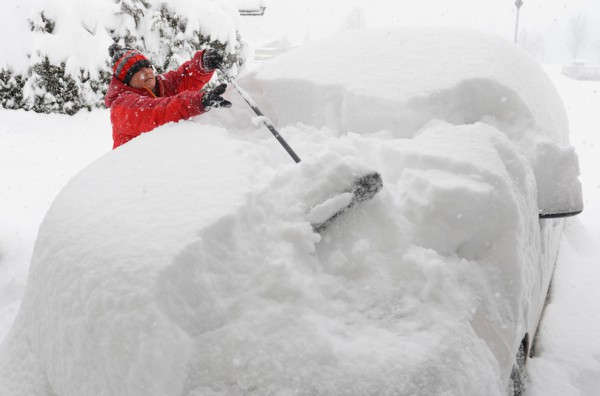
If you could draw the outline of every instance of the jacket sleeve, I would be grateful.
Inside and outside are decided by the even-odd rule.
[[[214,70],[207,70],[202,67],[202,56],[204,51],[197,51],[191,59],[183,64],[178,69],[163,74],[159,76],[163,83],[165,91],[163,96],[170,96],[178,94],[185,91],[198,91],[204,87],[210,80],[214,74]]]
[[[156,98],[139,95],[131,92],[124,93],[115,100],[111,107],[111,120],[114,131],[129,138],[128,140],[169,122],[175,122],[201,114],[206,111],[201,102],[203,93],[196,91],[187,91],[170,97],[162,97]]]

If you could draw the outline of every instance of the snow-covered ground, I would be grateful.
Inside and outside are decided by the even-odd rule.
[[[571,119],[571,140],[580,155],[586,210],[580,217],[569,220],[552,291],[552,297],[536,348],[536,357],[530,363],[531,394],[575,394],[578,389],[585,395],[592,395],[598,384],[600,348],[595,341],[595,335],[600,328],[599,314],[593,303],[598,294],[594,289],[600,270],[593,265],[599,253],[594,241],[598,235],[598,160],[594,154],[599,142],[595,132],[598,121],[592,117],[600,101],[597,91],[598,84],[570,81],[549,67],[550,75],[561,92]],[[52,201],[64,185],[83,168],[109,151],[111,144],[108,112],[103,110],[79,114],[73,117],[40,115],[32,113],[0,110],[1,127],[0,170],[5,192],[1,200],[0,247],[0,338],[4,337],[14,319],[25,288],[28,268],[38,227]],[[360,268],[351,266],[346,256],[363,257],[374,247],[365,241],[358,241],[350,252],[339,251],[327,258],[330,272],[360,280]],[[311,138],[319,150],[324,150],[330,143],[323,130],[301,125],[286,131],[310,137],[307,141],[291,139],[295,147],[309,148]],[[261,185],[255,190],[256,200],[278,205],[261,193],[261,187],[275,193],[279,190],[284,204],[292,170],[287,169],[276,184]],[[436,295],[435,285],[455,286],[452,282],[443,284],[441,267],[433,265],[427,271],[428,281],[421,297],[429,300]],[[288,253],[295,257],[303,257],[303,250],[310,250],[310,241],[302,243],[303,237],[311,235],[305,229],[287,229],[286,240],[301,251]],[[267,162],[267,153],[280,153],[279,157],[268,159],[280,163],[289,161],[268,135],[264,141],[270,145],[266,152],[251,151],[252,158],[243,158],[254,164]],[[302,278],[288,280],[290,284],[268,289],[269,293],[294,299],[301,298],[289,294],[290,289],[303,282]],[[343,141],[344,150],[350,152],[375,146],[355,136]],[[212,231],[225,232],[233,230],[245,237],[253,234],[226,221],[215,226]],[[436,141],[436,133],[433,127],[418,144],[430,151]],[[416,195],[407,190],[396,203],[411,203],[414,209],[421,209]],[[236,153],[227,152],[212,152],[203,146],[202,151],[208,159],[231,158]],[[453,251],[444,238],[434,238],[432,249]],[[421,172],[415,171],[410,175],[415,187],[429,179]],[[470,183],[473,198],[485,193],[485,184]],[[81,223],[101,225],[103,220],[90,213]],[[417,146],[403,149],[407,155],[416,158],[421,155]],[[315,174],[306,169],[295,176],[306,182]],[[214,143],[228,139],[222,130],[214,130]],[[190,147],[179,147],[191,162],[196,160]],[[244,190],[243,178],[225,191]],[[168,126],[159,134],[165,143],[171,130]],[[100,169],[96,166],[96,174],[117,172],[117,169]],[[423,239],[435,235],[431,230],[414,237]],[[194,143],[192,132],[183,130],[184,138]],[[116,164],[136,166],[121,156]],[[323,277],[321,287],[338,285]],[[341,301],[360,296],[349,291]],[[151,149],[157,149],[149,139],[141,142]],[[246,246],[243,238],[234,240],[237,247]],[[439,172],[428,171],[429,178],[435,180]],[[166,177],[158,168],[153,168],[157,177]],[[240,148],[231,148],[237,153],[243,153],[243,138]],[[468,137],[470,132],[456,130],[461,136]],[[285,268],[278,267],[280,272],[272,281],[279,279]],[[362,348],[370,350],[366,344],[354,351],[360,355]],[[245,214],[255,215],[260,212],[254,208]],[[264,224],[279,226],[272,218]],[[194,186],[182,182],[183,191]],[[213,291],[227,293],[228,286]],[[258,175],[258,181],[264,183],[268,178]],[[235,202],[222,202],[224,206],[240,204]],[[215,317],[211,322],[216,323],[226,319]],[[321,302],[316,296],[310,296],[314,303]],[[105,195],[99,192],[97,197],[101,202]],[[383,132],[378,138],[391,139]],[[316,357],[326,359],[332,357],[325,354]],[[75,208],[86,207],[76,201]],[[182,328],[188,326],[183,315]],[[346,356],[353,356],[351,350],[346,350]],[[237,365],[243,364],[243,352]],[[232,312],[229,307],[223,307],[224,312]],[[367,337],[362,342],[375,342]],[[277,211],[285,208],[280,202]],[[339,325],[332,322],[330,330]],[[185,256],[178,261],[186,264]],[[269,333],[276,337],[286,334]],[[253,134],[248,141],[258,139]],[[233,170],[243,174],[243,168]],[[196,224],[186,224],[193,230]],[[323,324],[322,318],[312,318]],[[377,350],[382,345],[370,345]],[[388,204],[394,204],[388,195]],[[130,209],[136,214],[134,204]]]
[[[0,339],[4,338],[17,311],[27,278],[27,274],[33,246],[40,223],[55,197],[69,180],[78,172],[94,160],[111,149],[112,143],[108,111],[82,112],[72,117],[61,115],[48,115],[22,111],[7,111],[0,108],[0,177],[2,181],[0,235]]]

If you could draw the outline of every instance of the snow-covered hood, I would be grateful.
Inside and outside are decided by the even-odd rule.
[[[506,326],[501,342],[516,342],[510,325],[522,314],[518,299],[526,280],[522,271],[534,249],[526,237],[537,224],[533,215],[524,223],[518,220],[523,213],[536,213],[527,165],[501,133],[483,125],[456,127],[442,124],[412,141],[396,141],[350,135],[344,138],[326,137],[327,131],[287,127],[282,133],[298,136],[292,141],[303,153],[311,147],[321,154],[307,157],[299,166],[283,155],[275,173],[269,165],[282,150],[269,139],[250,144],[218,128],[182,122],[147,134],[102,158],[70,182],[55,201],[40,230],[21,313],[3,351],[0,368],[14,373],[20,366],[12,364],[28,344],[40,359],[39,370],[27,375],[47,379],[56,393],[66,396],[97,393],[143,395],[184,394],[274,394],[292,392],[326,395],[345,389],[348,394],[438,394],[443,390],[456,390],[457,394],[503,394],[508,376],[505,365],[487,342],[487,326]],[[344,176],[367,163],[384,174],[385,188],[376,198],[349,212],[319,236],[304,216],[315,203],[344,187]],[[37,384],[24,381],[17,385],[30,392]]]

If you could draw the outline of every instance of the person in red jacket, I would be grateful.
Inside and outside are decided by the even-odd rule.
[[[227,85],[222,83],[211,91],[199,92],[212,77],[215,69],[221,65],[223,57],[218,51],[210,49],[196,52],[192,58],[180,66],[177,70],[156,76],[149,60],[140,52],[131,48],[124,48],[115,43],[109,47],[109,53],[112,59],[114,73],[105,96],[105,105],[110,108],[110,116],[113,129],[113,149],[144,133],[169,122],[175,122],[201,114],[213,107],[231,107],[231,103],[222,97]]]

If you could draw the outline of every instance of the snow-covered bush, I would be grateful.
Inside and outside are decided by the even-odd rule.
[[[0,37],[18,37],[18,40],[5,39],[0,42],[0,52],[9,55],[0,62],[0,103],[3,108],[32,110],[47,113],[53,112],[72,114],[83,108],[100,107],[112,73],[107,47],[114,42],[139,49],[151,59],[159,73],[177,67],[191,57],[195,51],[208,47],[220,49],[225,52],[227,66],[244,64],[244,46],[238,30],[238,10],[227,0],[201,0],[193,2],[182,0],[94,0],[83,3],[76,0],[52,0],[42,3],[31,0],[5,5],[0,19]]]

